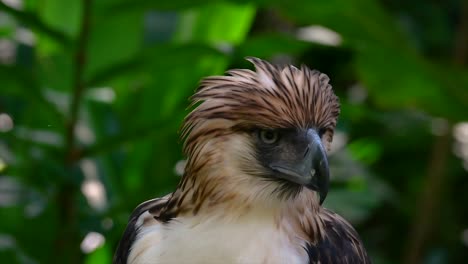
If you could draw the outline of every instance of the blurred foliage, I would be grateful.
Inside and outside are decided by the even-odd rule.
[[[255,56],[279,63],[306,64],[328,74],[343,105],[331,157],[333,183],[331,192],[325,204],[351,221],[361,235],[375,263],[463,263],[468,257],[468,127],[468,3],[462,0],[442,1],[431,0],[397,1],[379,0],[328,1],[306,0],[238,0],[226,1],[204,0],[0,0],[0,263],[109,263],[132,209],[142,201],[170,192],[177,185],[176,164],[183,159],[177,132],[186,111],[188,100],[202,77],[222,73],[230,68],[251,67],[242,57]],[[458,127],[462,136],[453,137],[453,126]]]

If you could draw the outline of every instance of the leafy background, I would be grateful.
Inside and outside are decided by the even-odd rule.
[[[178,182],[182,158],[177,132],[191,95],[202,77],[222,73],[229,68],[252,67],[242,58],[253,55],[279,63],[306,64],[328,74],[342,103],[342,110],[331,156],[333,182],[331,192],[325,204],[350,220],[360,233],[375,263],[463,263],[468,257],[468,3],[462,0],[441,1],[433,0],[342,0],[268,0],[205,1],[199,0],[0,0],[0,263],[109,263],[132,209],[144,200],[170,192]]]

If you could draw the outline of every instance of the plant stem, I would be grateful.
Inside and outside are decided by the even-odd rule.
[[[443,190],[448,177],[444,173],[450,152],[451,133],[448,128],[446,133],[440,136],[436,136],[432,150],[427,173],[425,186],[423,187],[416,210],[409,235],[404,259],[404,263],[411,264],[415,264],[422,263],[422,259],[427,243],[438,220],[441,203],[443,196]]]
[[[82,18],[80,30],[76,45],[76,50],[74,56],[73,89],[69,113],[69,119],[66,125],[64,166],[66,167],[67,174],[60,188],[58,195],[59,218],[60,224],[57,241],[57,250],[56,255],[59,263],[82,263],[83,256],[80,250],[80,242],[81,238],[79,230],[79,215],[77,206],[77,202],[79,195],[80,186],[79,182],[73,180],[73,173],[76,161],[79,160],[74,157],[78,154],[78,149],[75,143],[75,130],[78,119],[83,93],[86,87],[86,83],[84,79],[84,73],[86,62],[86,53],[90,30],[90,24],[92,0],[82,0],[83,8]]]

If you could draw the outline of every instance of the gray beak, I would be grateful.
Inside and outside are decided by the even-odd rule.
[[[301,155],[297,155],[295,159],[284,160],[270,165],[271,169],[278,172],[277,177],[302,185],[319,193],[320,200],[320,204],[322,204],[328,194],[329,184],[329,169],[327,155],[322,143],[321,139],[315,129],[307,129],[305,137],[307,146],[300,146],[301,151]]]

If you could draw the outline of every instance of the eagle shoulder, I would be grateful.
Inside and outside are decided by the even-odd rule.
[[[358,234],[352,226],[344,219],[340,216],[326,209],[322,209],[320,213],[320,217],[323,223],[322,237],[314,239],[311,236],[311,241],[317,241],[307,243],[305,248],[308,255],[310,264],[314,263],[355,264],[370,264],[371,262],[360,238]]]
[[[126,264],[129,255],[132,247],[137,237],[140,227],[145,224],[145,218],[151,217],[153,219],[153,215],[159,215],[159,213],[166,204],[170,196],[171,195],[166,195],[166,196],[159,198],[152,199],[144,202],[137,206],[129,217],[129,221],[122,237],[117,247],[113,260],[113,264]]]

